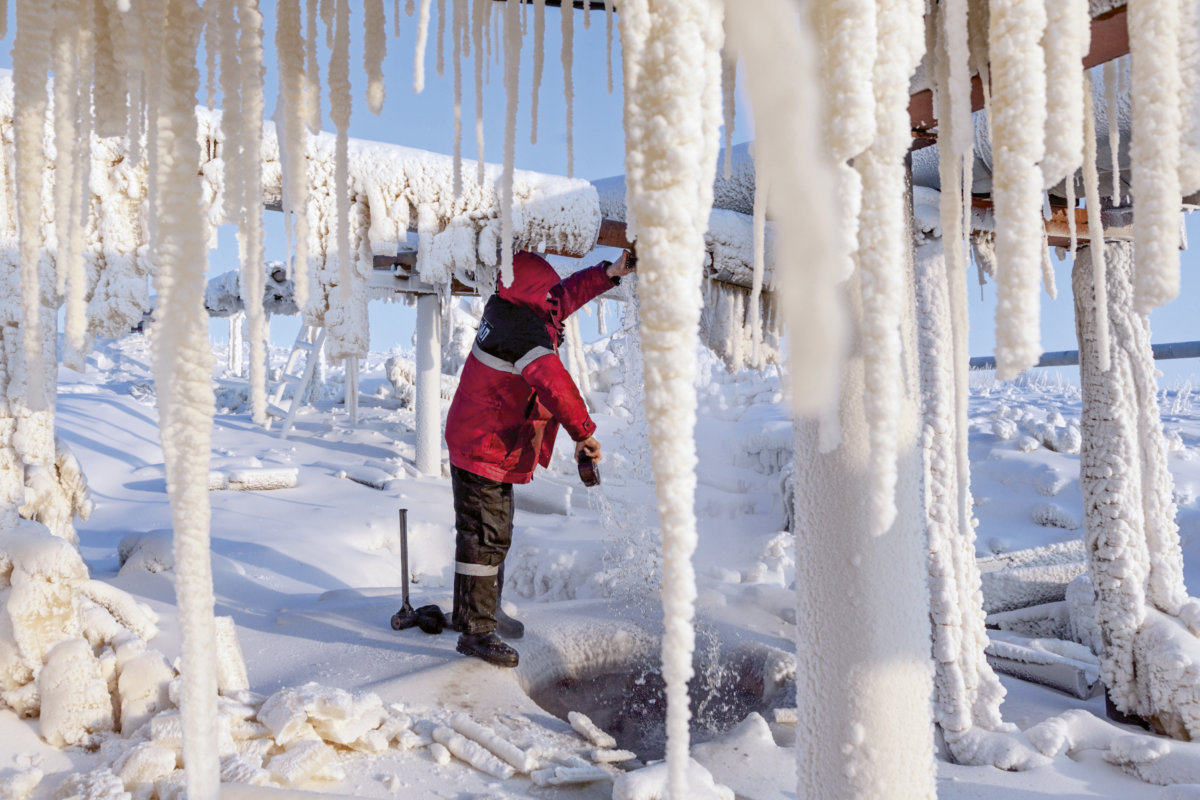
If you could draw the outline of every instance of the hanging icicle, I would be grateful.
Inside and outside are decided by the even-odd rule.
[[[501,229],[501,280],[504,285],[511,285],[513,280],[513,226],[512,215],[516,117],[519,95],[519,72],[522,44],[522,36],[520,26],[519,3],[508,3],[505,8],[504,27],[504,82],[506,98],[504,157],[500,193]]]
[[[304,105],[309,132],[316,133],[321,129],[321,95],[320,70],[318,52],[318,25],[319,19],[318,0],[306,0],[306,28],[305,51],[306,60]]]
[[[1119,156],[1121,135],[1120,104],[1120,60],[1110,60],[1103,65],[1103,73],[1107,127],[1110,155],[1111,182],[1108,195],[1112,206],[1118,208],[1121,204],[1121,172]]]
[[[363,64],[367,79],[366,105],[369,111],[376,115],[380,114],[385,98],[385,85],[382,65],[386,54],[386,22],[382,0],[366,0],[364,7],[364,15]],[[423,49],[423,41],[418,37],[418,49]],[[414,80],[424,81],[423,73]],[[427,13],[428,0],[422,9]]]
[[[1069,240],[1070,240],[1069,251],[1071,261],[1075,259],[1078,246],[1078,229],[1076,212],[1078,203],[1074,176],[1069,176],[1065,183]]]
[[[574,144],[573,139],[574,109],[573,58],[574,36],[574,19],[573,6],[569,3],[565,8],[561,8],[561,28],[562,42],[561,57],[565,111],[566,145],[566,174],[568,178],[573,177]]]
[[[289,276],[293,283],[297,308],[304,314],[309,302],[308,235],[308,170],[305,97],[306,77],[304,70],[304,45],[300,4],[299,0],[281,0],[277,7],[275,43],[279,74],[276,124],[282,168],[282,200],[291,266]]]
[[[67,349],[82,350],[84,330],[86,326],[86,309],[83,304],[84,290],[79,284],[84,281],[82,255],[72,250],[77,216],[74,212],[77,174],[81,166],[77,158],[76,135],[80,31],[79,25],[81,10],[79,0],[58,0],[53,7],[53,122],[55,157],[53,196],[55,243],[56,293],[65,295],[69,281],[75,287],[66,309]]]
[[[217,672],[210,542],[210,509],[208,480],[214,400],[207,314],[203,306],[207,248],[201,215],[202,191],[196,168],[200,158],[195,107],[199,79],[195,63],[200,21],[198,7],[184,0],[167,0],[160,23],[147,25],[145,32],[158,37],[163,58],[150,71],[154,135],[152,147],[155,232],[152,245],[157,271],[156,335],[151,340],[168,495],[171,501],[181,638],[181,689],[180,693],[187,796],[196,800],[216,800],[220,794],[220,767],[217,740]]]
[[[1189,195],[1200,190],[1200,0],[1180,0],[1181,23],[1179,29],[1179,65],[1181,76],[1180,105],[1183,135],[1181,143],[1180,178],[1182,195]]]
[[[1090,46],[1090,18],[1087,0],[1057,0],[1046,3],[1047,25],[1043,46],[1046,64],[1047,110],[1044,139],[1046,151],[1041,163],[1044,188],[1049,189],[1068,177],[1071,181],[1083,158],[1083,72],[1081,64]]]
[[[722,52],[722,91],[724,116],[723,135],[724,148],[723,155],[723,177],[727,180],[732,177],[732,142],[735,120],[735,94],[737,59],[735,54],[727,47]],[[758,197],[756,184],[756,203]]]
[[[17,30],[13,50],[13,60],[22,66],[14,73],[14,141],[17,179],[16,188],[22,304],[21,324],[29,407],[36,412],[45,408],[48,400],[45,370],[43,366],[43,331],[41,310],[43,294],[52,294],[53,286],[43,287],[40,271],[41,247],[42,186],[45,163],[43,148],[43,129],[47,103],[45,92],[54,17],[31,3],[18,3],[17,8]]]
[[[1130,0],[1127,14],[1132,65],[1130,91],[1133,102],[1133,130],[1131,142],[1132,193],[1137,199],[1137,211],[1134,217],[1134,308],[1144,315],[1176,297],[1179,291],[1180,202],[1179,162],[1182,116],[1179,101],[1181,85],[1178,38],[1181,23],[1178,0]]]
[[[756,171],[753,213],[753,270],[747,322],[751,337],[751,366],[756,369],[761,369],[765,362],[762,351],[762,325],[761,314],[763,277],[765,272],[765,243],[766,215],[770,180],[767,171]]]
[[[531,144],[537,144],[539,98],[544,64],[545,18],[545,0],[534,0],[533,78],[531,92]]]
[[[204,38],[206,73],[206,106],[210,109],[216,108],[217,104],[216,96],[218,85],[220,38],[222,31],[220,20],[220,15],[224,8],[221,2],[208,2],[203,9],[205,22],[204,31]]]
[[[1041,0],[993,0],[990,7],[989,47],[993,93],[991,125],[995,163],[993,179],[995,208],[997,261],[1004,266],[997,277],[996,340],[997,378],[1010,380],[1037,363],[1042,350],[1039,342],[1041,251],[1044,226],[1040,212],[1042,201],[1042,179],[1037,165],[1043,157],[1046,110],[1045,61],[1040,44],[1046,23],[1045,3]]]
[[[351,295],[354,269],[349,239],[348,129],[351,113],[351,87],[349,77],[349,0],[336,0],[336,26],[329,68],[330,115],[336,128],[335,159],[335,191],[337,198],[337,251],[339,282],[339,300],[348,302]]]
[[[613,4],[612,0],[603,0],[606,20],[606,61],[607,93],[612,94],[614,89],[613,76],[613,61],[612,57],[613,43]]]
[[[1110,365],[1109,329],[1106,272],[1105,243],[1101,209],[1099,178],[1097,161],[1098,153],[1092,78],[1090,73],[1086,73],[1084,97],[1084,138],[1083,181],[1085,193],[1085,204],[1088,211],[1088,233],[1092,257],[1097,346],[1100,372],[1108,372]]]
[[[452,28],[454,72],[453,79],[453,92],[454,96],[453,109],[454,126],[453,141],[453,193],[456,198],[462,195],[462,72],[463,46],[467,39],[468,0],[453,0],[453,21]]]
[[[446,0],[438,0],[437,12],[438,22],[436,35],[437,39],[436,58],[436,74],[440,77],[444,75],[444,46],[446,14],[445,6]]]
[[[475,74],[475,121],[477,156],[477,183],[482,187],[485,182],[485,165],[483,101],[484,36],[484,24],[493,3],[489,0],[474,0],[472,18],[472,44]]]
[[[238,39],[241,85],[238,92],[241,97],[240,108],[243,117],[238,126],[242,139],[237,168],[241,173],[238,183],[242,192],[239,204],[239,249],[241,253],[241,292],[250,331],[250,396],[253,421],[261,425],[266,418],[267,362],[267,321],[263,305],[265,278],[263,245],[261,152],[262,148],[262,122],[265,110],[263,76],[262,16],[258,8],[258,0],[238,0],[237,16],[240,27]]]
[[[414,90],[417,94],[423,91],[425,79],[425,54],[430,16],[430,0],[421,0],[418,21],[418,25],[414,59]]]

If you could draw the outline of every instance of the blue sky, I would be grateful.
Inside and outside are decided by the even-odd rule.
[[[452,149],[453,121],[452,47],[447,23],[444,51],[444,75],[436,74],[438,0],[433,0],[423,93],[413,93],[412,79],[417,20],[400,13],[400,36],[393,36],[392,3],[383,3],[387,16],[386,99],[381,115],[371,115],[364,103],[366,77],[362,69],[361,4],[352,4],[351,82],[354,101],[349,135],[449,154]],[[607,92],[605,16],[592,11],[590,28],[585,28],[583,12],[576,12],[574,28],[574,175],[593,180],[625,172],[619,36],[613,35],[613,94]],[[532,66],[532,7],[526,7],[530,31],[523,46],[516,141],[516,167],[556,174],[566,174],[566,131],[559,35],[561,19],[558,9],[546,8],[545,64],[541,88],[537,145],[530,144],[530,110]],[[1150,315],[1153,342],[1200,340],[1200,317],[1194,310],[1200,287],[1195,250],[1182,253],[1182,290],[1179,298]],[[1076,348],[1070,287],[1070,264],[1059,262],[1056,268],[1059,298],[1042,297],[1042,346],[1048,351]],[[410,348],[415,310],[401,304],[371,303],[372,349]],[[500,61],[490,61],[490,82],[484,89],[485,158],[490,162],[500,163],[503,152],[505,99]],[[971,320],[970,351],[972,356],[992,353],[995,285],[986,286],[981,300],[972,267],[969,314]],[[463,157],[475,159],[473,67],[465,60],[463,90]],[[265,3],[267,56],[266,89],[268,115],[274,110],[276,86],[273,41],[273,3]],[[220,247],[210,255],[210,273],[215,274],[237,268],[232,226],[223,227]],[[1167,385],[1188,378],[1200,386],[1200,362],[1187,360],[1159,363]],[[285,259],[281,214],[266,213],[268,259]],[[734,142],[746,141],[752,132],[749,108],[740,95]],[[296,329],[295,320],[276,319],[271,336],[275,344],[289,344]],[[11,49],[15,19],[10,3],[8,36],[0,42],[0,66],[11,67]],[[1200,216],[1190,214],[1187,224],[1191,240],[1200,244]],[[227,328],[222,320],[213,326],[214,338],[225,338]],[[584,332],[595,330],[594,317],[584,317]],[[328,53],[322,55],[321,73],[328,74]],[[323,98],[327,130],[334,130]],[[505,5],[497,3],[496,23]]]

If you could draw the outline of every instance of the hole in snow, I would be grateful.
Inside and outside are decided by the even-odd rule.
[[[618,748],[634,752],[643,761],[663,759],[665,750],[666,690],[657,653],[641,653],[622,664],[609,662],[598,666],[577,665],[570,675],[546,678],[529,686],[529,696],[544,710],[565,721],[571,711],[584,713],[596,726],[615,737]],[[772,708],[795,708],[794,658],[789,654],[761,644],[747,644],[725,647],[714,644],[694,658],[694,676],[689,685],[691,715],[690,732],[692,744],[708,741],[733,728],[754,711],[770,718]]]

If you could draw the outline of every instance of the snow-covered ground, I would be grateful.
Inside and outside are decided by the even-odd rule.
[[[296,474],[292,489],[212,491],[212,555],[217,614],[234,621],[251,691],[226,704],[248,777],[313,776],[290,787],[352,797],[647,797],[648,778],[618,778],[639,762],[606,759],[661,757],[657,656],[661,609],[656,598],[657,521],[639,402],[641,380],[625,373],[632,360],[620,334],[588,346],[592,404],[605,454],[601,488],[585,490],[563,444],[550,469],[519,493],[516,532],[507,565],[505,602],[528,625],[518,670],[502,670],[454,653],[455,635],[391,630],[388,619],[399,608],[402,580],[398,510],[407,508],[412,604],[449,606],[453,571],[453,516],[448,478],[416,475],[412,389],[397,389],[387,380],[387,353],[373,353],[361,366],[359,424],[351,426],[341,401],[341,371],[331,369],[325,400],[302,409],[287,441],[251,423],[246,383],[217,369],[212,464],[216,485]],[[729,373],[710,352],[699,352],[697,613],[698,718],[732,730],[697,732],[694,758],[740,798],[794,798],[793,737],[823,735],[786,719],[793,703],[794,563],[785,502],[792,438],[774,371]],[[148,645],[174,661],[180,649],[168,509],[148,341],[134,336],[97,346],[83,375],[64,369],[59,375],[58,428],[85,469],[96,510],[79,526],[80,550],[92,578],[119,588],[154,610],[160,632]],[[980,558],[1080,539],[1083,514],[1078,479],[1079,390],[1051,373],[1000,385],[983,372],[973,377],[970,450]],[[1133,799],[1199,797],[1131,774],[1076,738],[1076,747],[1029,772],[937,763],[941,798],[1107,797]],[[16,798],[41,773],[31,798],[124,796],[59,789],[69,777],[108,767],[134,775],[134,749],[149,753],[148,737],[171,750],[168,736],[102,734],[91,747],[53,748],[39,737],[39,722],[0,710],[0,788]],[[1183,385],[1160,394],[1189,586],[1200,587],[1200,394]],[[1105,718],[1103,695],[1083,699],[1005,675],[1004,717],[1022,730],[1075,708]],[[486,739],[471,723],[525,753],[523,769],[492,760],[490,775],[445,751],[466,751],[454,733]],[[1170,743],[1176,781],[1200,784],[1199,745]],[[550,712],[581,711],[617,737],[615,748],[590,740]],[[1087,674],[1095,659],[1077,647],[1069,652]],[[589,776],[600,780],[579,784],[554,782]]]

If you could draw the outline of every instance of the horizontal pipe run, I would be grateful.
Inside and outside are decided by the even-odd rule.
[[[1192,358],[1200,358],[1200,341],[1155,344],[1151,346],[1153,358],[1157,360]],[[1076,366],[1079,362],[1079,354],[1077,350],[1044,352],[1035,367]],[[969,364],[971,369],[995,369],[996,364],[994,356],[971,357]]]

